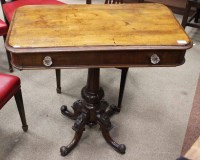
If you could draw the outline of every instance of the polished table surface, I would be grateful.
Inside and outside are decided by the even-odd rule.
[[[177,40],[185,40],[186,42],[185,46],[191,42],[181,27],[174,18],[172,13],[165,6],[158,4],[140,4],[128,5],[124,4],[125,5],[72,5],[50,6],[28,6],[21,8],[17,12],[15,16],[11,34],[10,33],[9,46],[16,47],[18,46],[22,48],[35,47],[47,47],[49,48],[71,46],[122,46],[127,45],[131,46],[135,45],[154,46],[166,45],[171,46],[180,46]],[[43,43],[39,42],[44,39]]]
[[[143,4],[107,5],[78,5],[44,6],[27,6],[19,8],[16,12],[11,23],[7,37],[6,43],[6,47],[12,56],[12,64],[19,69],[46,69],[75,67],[79,68],[88,67],[88,77],[86,86],[81,91],[82,100],[79,100],[73,103],[72,108],[75,112],[70,112],[65,105],[61,107],[62,114],[72,119],[76,120],[73,127],[75,134],[73,140],[66,146],[60,148],[61,155],[65,156],[78,144],[86,125],[91,127],[97,124],[99,125],[103,136],[108,144],[112,146],[119,153],[124,154],[126,149],[126,145],[116,143],[108,133],[112,127],[110,120],[110,116],[116,111],[116,107],[111,106],[110,109],[107,102],[103,100],[104,92],[99,84],[100,78],[100,67],[127,67],[144,66],[148,67],[167,66],[176,66],[185,63],[185,54],[186,50],[192,47],[192,43],[187,35],[168,8],[160,4]]]
[[[83,67],[117,67],[140,66],[153,66],[150,59],[153,54],[157,54],[161,61],[155,65],[160,66],[175,66],[184,63],[184,58],[185,50],[191,47],[192,43],[169,9],[165,6],[160,4],[144,4],[100,5],[71,5],[49,6],[25,6],[17,10],[10,27],[6,44],[6,48],[12,53],[13,60],[13,64],[20,69],[39,68],[44,68],[43,62],[44,56],[50,56],[53,62],[50,68]]]

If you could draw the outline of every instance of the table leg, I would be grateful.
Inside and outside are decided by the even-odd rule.
[[[92,0],[86,0],[86,4],[92,4]]]
[[[73,139],[68,146],[62,146],[60,149],[61,154],[62,156],[66,156],[78,143],[81,137],[84,130],[85,130],[85,126],[87,115],[84,113],[80,114],[77,118],[75,124],[74,122],[73,130],[75,130],[75,135]]]
[[[99,85],[100,69],[98,68],[90,68],[92,69],[88,69],[88,75],[87,82],[86,86],[82,89],[81,93],[83,100],[79,100],[75,102],[74,103],[72,107],[74,111],[75,112],[70,112],[67,108],[67,106],[62,106],[61,109],[61,113],[66,116],[72,119],[76,120],[72,129],[75,130],[75,135],[73,139],[70,144],[66,146],[62,146],[60,149],[61,155],[64,156],[68,154],[78,143],[81,137],[83,132],[85,129],[85,125],[87,125],[91,127],[99,123],[103,136],[108,144],[109,144],[118,152],[122,154],[124,154],[126,149],[125,145],[116,143],[109,135],[109,131],[112,127],[110,120],[109,114],[106,111],[109,106],[107,102],[101,98],[105,97],[104,96],[104,91]]]
[[[118,100],[118,104],[117,106],[112,104],[113,105],[110,105],[109,109],[106,111],[109,117],[110,117],[116,113],[119,113],[121,109],[121,105],[123,97],[125,85],[128,71],[129,68],[118,68],[121,69],[121,73],[120,88]]]
[[[55,69],[56,73],[56,77],[57,89],[56,87],[57,93],[59,93],[60,95],[61,91],[61,69]]]

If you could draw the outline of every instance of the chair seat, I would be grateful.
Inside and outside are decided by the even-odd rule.
[[[18,8],[22,6],[29,5],[48,5],[46,4],[52,5],[56,5],[63,4],[65,3],[54,0],[19,0],[9,3],[7,3],[3,4],[3,10],[5,14],[8,21],[11,22],[14,11]]]
[[[8,28],[5,22],[0,19],[0,36],[5,35],[7,32]]]
[[[10,75],[0,73],[0,110],[9,100],[20,88],[20,79],[18,77]]]

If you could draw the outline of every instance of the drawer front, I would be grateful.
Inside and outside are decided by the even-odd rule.
[[[95,51],[69,52],[47,53],[34,53],[12,54],[13,64],[16,67],[20,69],[26,69],[57,68],[80,67],[123,67],[146,66],[150,67],[171,66],[175,66],[183,64],[184,60],[185,50],[161,50],[149,51],[142,51]]]

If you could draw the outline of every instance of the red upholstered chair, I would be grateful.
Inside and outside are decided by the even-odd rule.
[[[25,112],[24,109],[22,96],[21,92],[20,79],[18,77],[10,75],[0,73],[0,111],[4,106],[13,96],[14,96],[20,116],[22,124],[22,127],[25,132],[28,130],[28,126],[26,122]]]
[[[22,123],[22,127],[24,131],[27,131],[28,129],[28,125],[27,127],[26,121],[24,109],[22,97],[20,86],[20,80],[18,77],[9,75],[3,74],[0,73],[0,111],[6,103],[14,96],[17,104],[18,109]],[[4,36],[4,40],[7,33],[8,28],[7,24],[0,19],[0,36]]]
[[[12,19],[13,14],[16,9],[22,6],[29,5],[48,5],[46,4],[50,5],[53,4],[51,5],[65,4],[56,0],[18,0],[6,3],[5,4],[5,0],[2,1],[2,0],[1,1],[3,2],[2,6],[5,17],[8,20],[9,24]]]
[[[20,6],[31,5],[43,5],[48,4],[50,5],[65,4],[56,0],[12,0],[8,2],[4,1],[6,0],[1,0],[1,4],[4,15],[5,21],[8,27],[12,19],[13,14],[17,8],[22,7]],[[13,72],[13,68],[11,64],[11,58],[9,52],[7,52],[7,54],[9,65],[9,71],[12,72]],[[6,33],[4,36],[4,41],[6,37]]]
[[[0,18],[0,36],[3,36],[7,34],[8,27],[7,26],[5,22],[3,22]]]
[[[8,30],[8,27],[6,23],[0,19],[0,36],[3,36],[4,40],[6,39],[6,35]],[[7,54],[8,62],[10,66],[11,67],[12,67],[9,60],[10,59],[10,55],[6,50]]]

